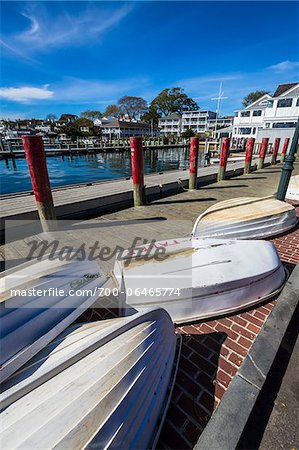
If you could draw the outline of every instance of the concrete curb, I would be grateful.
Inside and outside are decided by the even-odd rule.
[[[299,264],[297,264],[279,297],[276,304],[258,335],[238,372],[232,380],[217,409],[211,418],[200,437],[194,449],[199,450],[231,450],[237,448],[239,442],[244,429],[269,372],[295,310],[299,300]]]

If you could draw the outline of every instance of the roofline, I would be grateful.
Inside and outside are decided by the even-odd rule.
[[[272,98],[276,98],[275,99],[285,95],[289,93],[291,91],[299,86],[299,82],[295,83],[294,84],[294,85],[286,91],[279,95],[279,96],[274,97]]]

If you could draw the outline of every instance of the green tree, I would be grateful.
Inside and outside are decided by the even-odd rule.
[[[184,131],[181,135],[182,137],[186,138],[190,138],[194,136],[195,136],[195,134],[194,130],[191,129],[193,128],[188,128],[188,129]]]
[[[111,116],[115,116],[119,114],[120,113],[120,109],[116,104],[112,104],[107,106],[105,112],[104,110],[103,116],[107,116],[105,117]]]
[[[84,118],[91,120],[99,119],[103,116],[102,115],[100,111],[90,110],[85,110],[87,111],[83,111],[80,115],[83,119]]]
[[[177,113],[181,114],[183,111],[198,110],[198,105],[192,98],[188,97],[182,88],[178,87],[172,88],[167,88],[160,92],[156,98],[152,101],[149,108],[157,112],[157,114],[164,115],[168,115],[172,113]]]
[[[158,120],[161,116],[157,111],[150,106],[146,112],[141,116],[141,120],[145,121],[143,122],[151,123],[156,126],[158,125]]]
[[[85,118],[79,118],[79,119],[74,122],[75,123],[65,125],[61,130],[64,133],[71,137],[72,140],[76,140],[79,137],[84,137],[97,136],[101,135],[101,130],[99,127],[95,127],[93,121]],[[88,127],[90,131],[84,131],[80,129],[83,127]]]
[[[266,94],[270,94],[269,93],[268,91],[262,91],[264,90],[258,91],[258,90],[250,93],[246,96],[244,98],[242,104],[245,107],[249,106],[249,105],[257,100]]]
[[[121,113],[123,114],[127,114],[131,117],[132,117],[136,118],[141,116],[147,109],[147,103],[144,99],[140,97],[130,96],[125,96],[118,100],[118,105]]]

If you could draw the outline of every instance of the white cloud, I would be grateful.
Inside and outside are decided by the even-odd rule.
[[[117,25],[133,8],[133,3],[127,3],[116,9],[115,7],[105,8],[98,5],[94,6],[87,3],[87,7],[80,14],[74,15],[65,10],[61,11],[55,15],[51,14],[42,3],[29,3],[21,15],[29,21],[28,27],[21,32],[7,36],[2,36],[0,42],[5,49],[20,56],[20,54],[27,56],[39,52],[46,52],[54,48],[69,46],[98,43],[103,34]]]
[[[6,87],[0,88],[0,97],[8,100],[23,103],[27,103],[32,101],[41,100],[47,100],[53,98],[54,92],[48,89],[48,85],[46,85],[41,88],[25,86],[21,87]]]
[[[269,66],[268,69],[272,70],[277,73],[282,73],[291,72],[299,68],[299,61],[292,61],[286,60],[274,65]]]

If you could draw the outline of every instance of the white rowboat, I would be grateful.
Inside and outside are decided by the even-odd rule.
[[[216,203],[210,207],[196,219],[191,235],[202,238],[221,238],[254,239],[265,238],[286,232],[295,226],[297,222],[296,212],[294,207],[287,203],[278,200],[272,197],[260,198],[249,197],[237,198]]]
[[[4,380],[58,335],[88,308],[93,304],[98,297],[96,289],[105,283],[106,277],[101,273],[98,266],[95,262],[75,260],[63,261],[56,259],[50,260],[47,255],[41,260],[22,264],[13,269],[4,272],[0,282],[0,312],[1,332],[0,343],[1,347],[0,364],[0,382]]]
[[[291,177],[286,195],[286,198],[290,200],[297,201],[299,202],[299,175],[296,175]]]
[[[77,325],[71,327],[59,336],[9,379],[5,382],[1,402],[1,448],[7,450],[19,448],[42,449],[82,449],[88,447],[102,449],[148,449],[155,445],[167,408],[171,392],[170,383],[175,373],[173,369],[177,340],[172,322],[168,314],[162,308],[138,313],[132,316]]]
[[[115,260],[114,275],[121,292],[127,293],[120,298],[124,308],[131,307],[138,310],[147,307],[162,307],[167,310],[174,322],[181,323],[229,313],[253,305],[269,298],[278,293],[285,280],[285,272],[275,247],[272,243],[264,241],[248,241],[187,238],[180,238],[171,240],[156,242],[154,247],[149,250],[148,246],[132,249]],[[155,258],[148,258],[155,255],[156,250],[165,248],[165,253]]]

